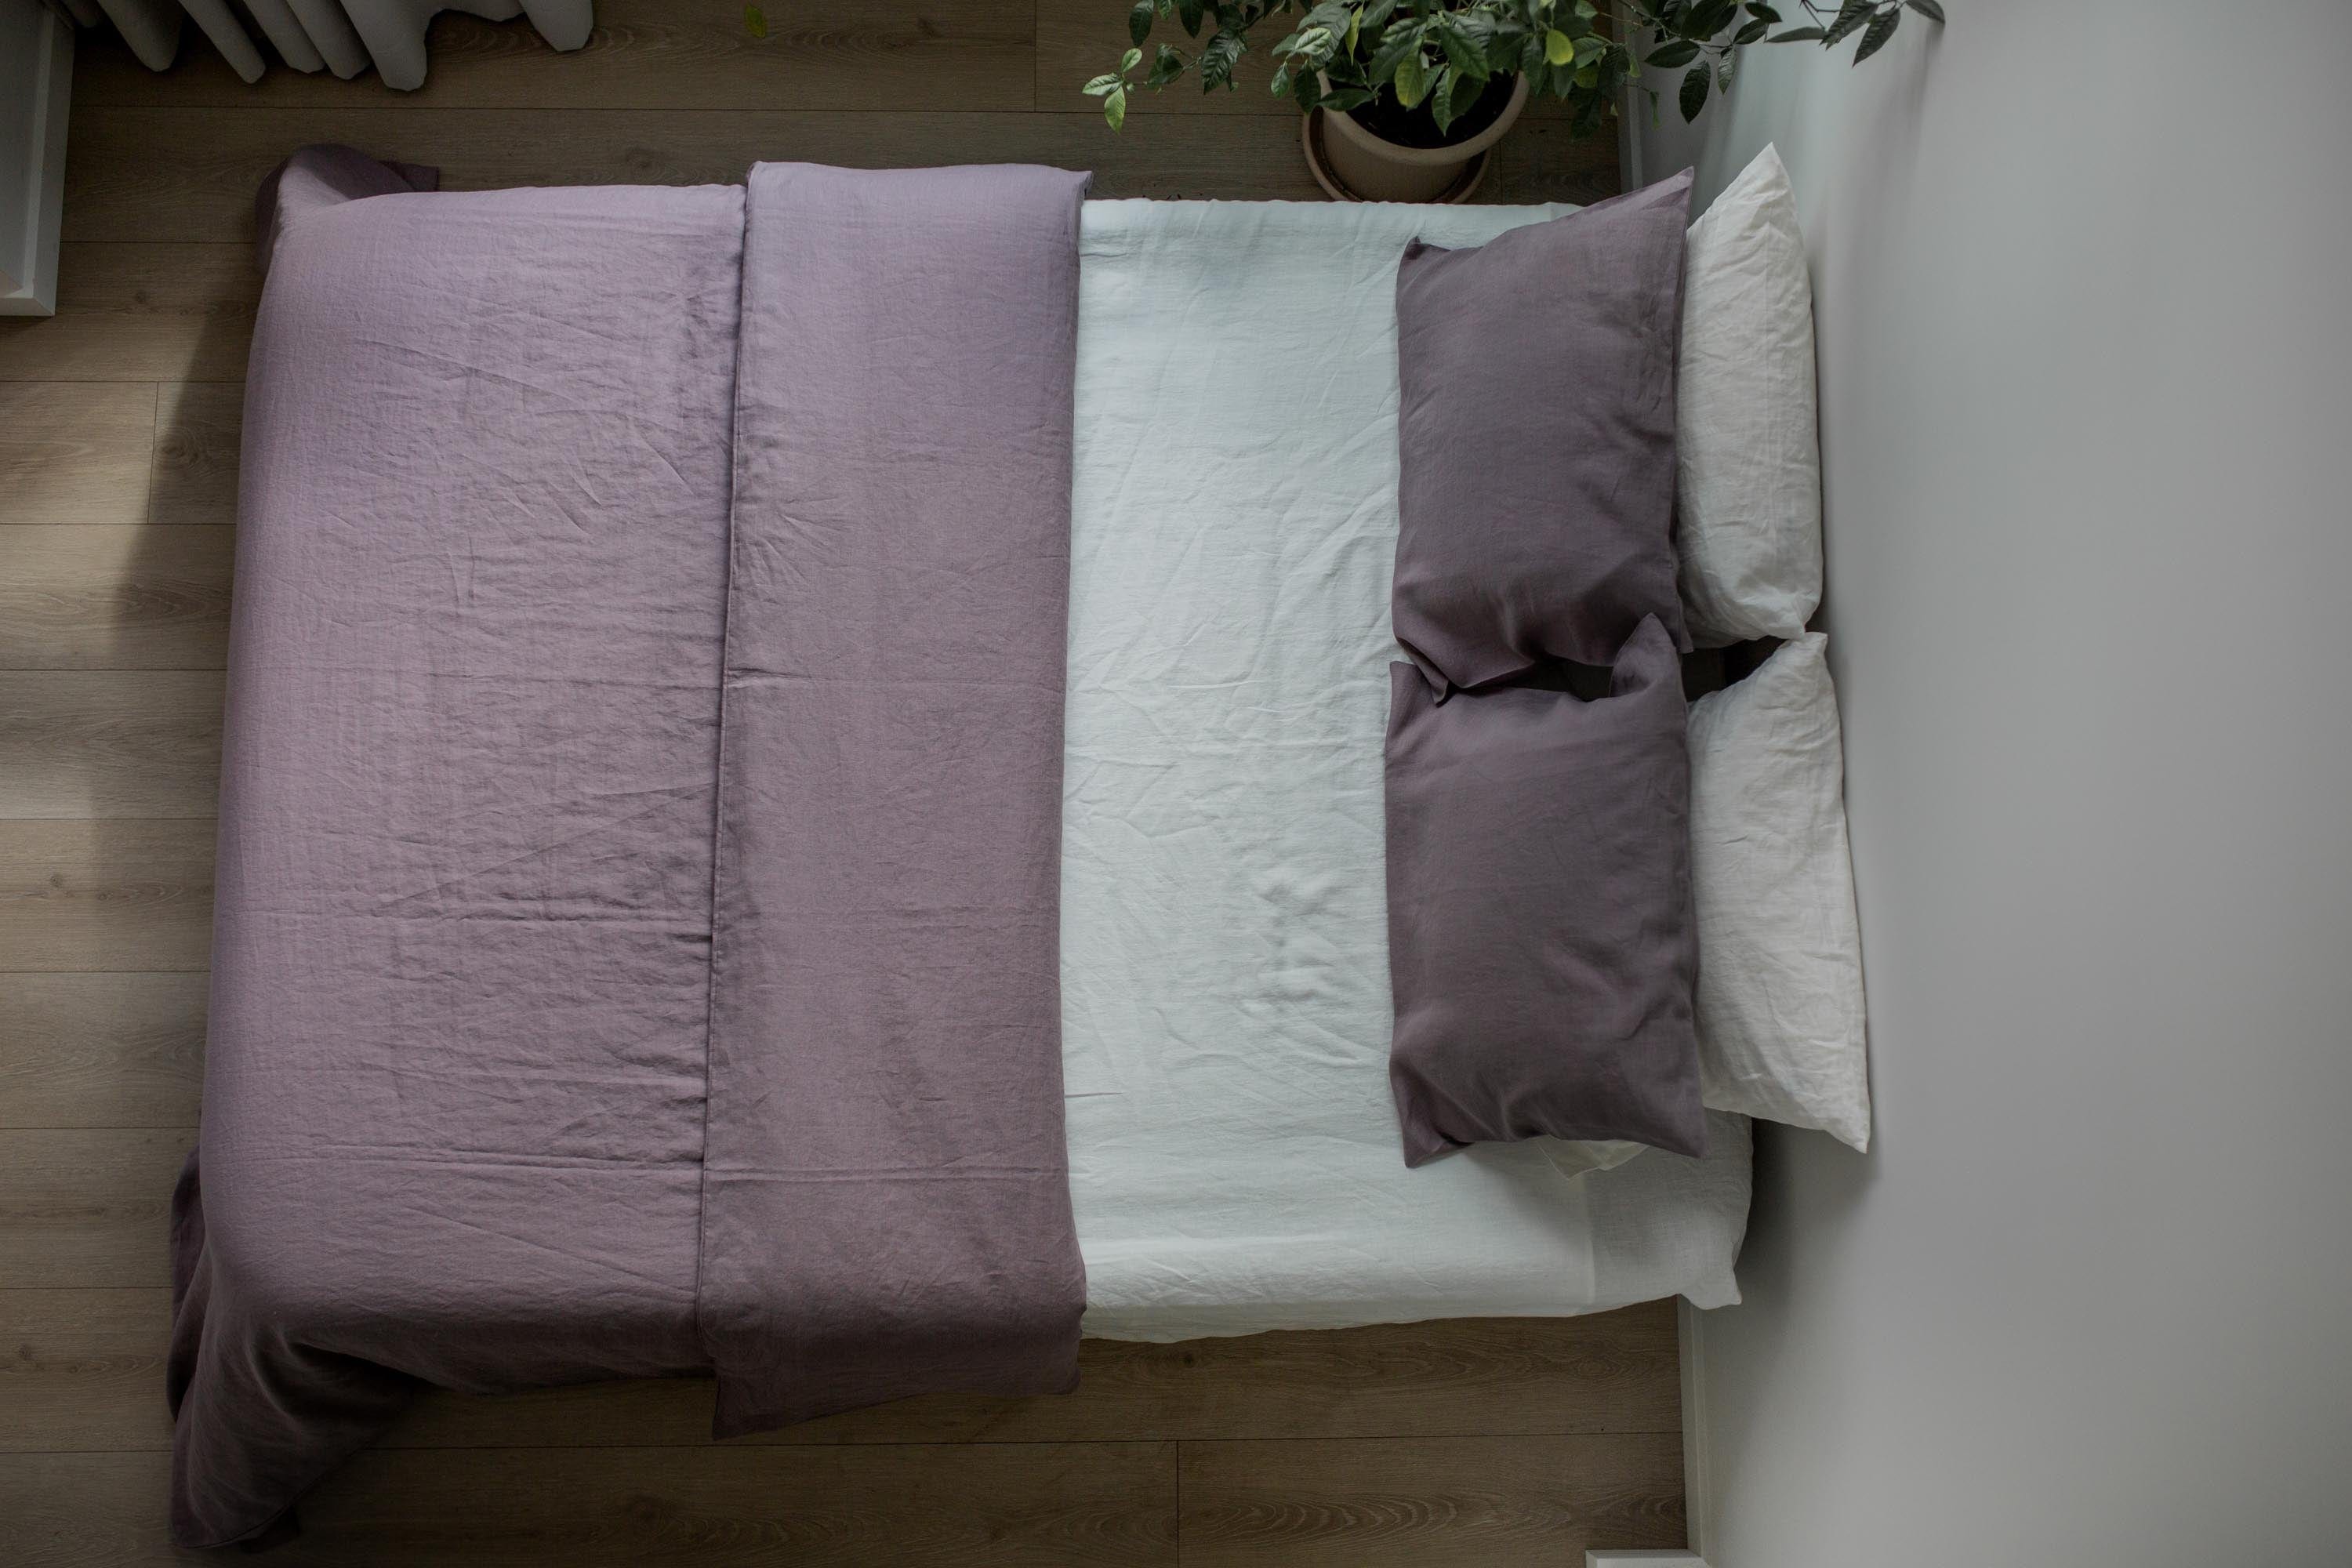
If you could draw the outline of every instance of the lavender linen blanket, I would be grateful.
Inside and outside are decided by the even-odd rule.
[[[1019,167],[865,173],[770,164],[751,173],[739,385],[703,1201],[700,1327],[721,1376],[721,1436],[939,1387],[1037,1394],[1073,1386],[1085,1288],[1070,1207],[1062,1107],[1058,956],[1059,850],[1080,174]]]
[[[249,382],[204,1129],[174,1202],[173,1534],[192,1546],[264,1535],[326,1470],[383,1429],[421,1383],[486,1392],[606,1376],[719,1373],[724,1432],[938,1387],[1052,1390],[1071,1382],[1083,1290],[1063,1171],[1054,911],[1078,176],[1015,169],[865,175],[763,168],[739,187],[392,194],[278,211]]]

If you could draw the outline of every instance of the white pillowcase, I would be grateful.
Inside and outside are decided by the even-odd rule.
[[[1821,488],[1811,300],[1806,258],[1788,176],[1775,150],[1769,145],[1688,229],[1678,388],[1676,544],[1687,627],[1698,646],[1717,646],[1754,638],[1799,637],[1822,595]]]
[[[1699,699],[1690,709],[1692,875],[1700,959],[1696,1001],[1704,1101],[1710,1108],[1826,1131],[1860,1151],[1868,1148],[1869,1122],[1864,994],[1855,904],[1843,799],[1841,732],[1823,635],[1804,634],[1784,645],[1743,681]]]

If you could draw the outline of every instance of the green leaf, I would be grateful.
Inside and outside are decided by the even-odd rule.
[[[1789,29],[1771,37],[1768,41],[1774,43],[1781,43],[1821,40],[1826,36],[1823,28],[1817,26],[1801,26]]]
[[[1439,43],[1456,75],[1466,74],[1482,81],[1490,72],[1483,52],[1460,27],[1451,13],[1442,14],[1435,28]]]
[[[1571,79],[1577,87],[1589,91],[1597,88],[1599,77],[1597,67],[1588,66],[1575,71]]]
[[[1947,18],[1939,0],[1905,0],[1911,9],[1939,24],[1945,23]]]
[[[1589,22],[1596,18],[1599,13],[1593,0],[1577,0],[1573,9],[1578,16]]]
[[[1872,0],[1844,0],[1843,6],[1823,37],[1823,47],[1827,48],[1833,46],[1867,23],[1873,16]]]
[[[1403,108],[1412,109],[1421,102],[1427,89],[1428,84],[1421,57],[1416,49],[1406,53],[1396,68],[1393,81],[1398,100]]]
[[[1289,95],[1292,84],[1291,68],[1286,64],[1276,68],[1270,82],[1270,90],[1275,97],[1285,97]]]
[[[1275,45],[1271,53],[1277,57],[1302,56],[1318,64],[1328,58],[1336,40],[1329,29],[1318,26],[1301,28]]]
[[[1567,65],[1574,57],[1574,43],[1564,34],[1554,27],[1544,35],[1543,48],[1545,60],[1553,65]]]
[[[1440,67],[1431,84],[1427,98],[1432,115],[1442,136],[1448,131],[1454,118],[1451,99],[1451,89],[1457,77],[1450,66]]]
[[[1712,83],[1712,72],[1703,61],[1685,73],[1679,92],[1679,106],[1685,122],[1695,121],[1706,101]]]
[[[1146,85],[1157,89],[1163,88],[1180,76],[1185,68],[1186,58],[1181,52],[1167,45],[1158,46],[1152,68],[1146,79]]]
[[[1089,79],[1081,90],[1087,95],[1101,97],[1122,87],[1120,76],[1111,73],[1105,73]]]
[[[1122,128],[1126,109],[1126,93],[1123,89],[1113,92],[1105,100],[1104,106],[1105,119],[1114,132]]]
[[[1852,64],[1858,65],[1883,47],[1895,33],[1902,13],[1900,6],[1890,8],[1877,15],[1864,31]]]
[[[1351,55],[1356,51],[1363,14],[1360,8],[1350,12],[1350,18],[1345,39],[1345,52]]]
[[[743,14],[746,30],[749,36],[756,40],[765,38],[769,34],[769,26],[763,11],[757,5],[746,5]]]
[[[1349,88],[1337,89],[1320,100],[1320,106],[1334,113],[1347,112],[1371,100],[1372,93],[1361,89]]]
[[[1697,43],[1686,40],[1675,40],[1661,46],[1647,56],[1644,64],[1664,69],[1669,69],[1687,64],[1697,57],[1701,48]]]
[[[1596,35],[1589,35],[1575,40],[1575,63],[1580,67],[1589,64],[1603,56],[1609,51],[1610,46],[1607,40]]]
[[[1221,85],[1232,89],[1233,73],[1245,49],[1245,43],[1240,36],[1229,30],[1220,29],[1211,39],[1199,56],[1198,66],[1205,93]]]
[[[1755,18],[1745,25],[1733,36],[1734,46],[1744,46],[1755,42],[1768,32],[1770,23],[1761,18]]]
[[[1738,0],[1696,0],[1686,14],[1683,30],[1687,37],[1711,38],[1730,21],[1738,7]]]
[[[1131,47],[1125,51],[1122,57],[1119,68],[1121,76],[1134,69],[1140,62],[1142,57],[1140,48]]]
[[[1601,121],[1612,106],[1605,95],[1596,91],[1586,93],[1575,100],[1570,125],[1571,136],[1579,137],[1589,136],[1598,130]]]
[[[1502,28],[1498,27],[1486,41],[1484,52],[1491,73],[1511,74],[1518,70],[1524,45],[1532,40],[1537,45],[1539,58],[1541,42],[1532,34],[1515,27]]]
[[[1155,15],[1154,0],[1137,0],[1129,16],[1129,27],[1131,42],[1139,47],[1146,40],[1151,30]]]
[[[1421,32],[1420,24],[1402,23],[1385,33],[1366,70],[1366,79],[1376,85],[1391,81],[1396,75],[1404,58],[1409,55],[1418,55]]]
[[[1457,74],[1450,89],[1450,119],[1458,119],[1468,110],[1485,90],[1486,83],[1475,78]]]
[[[1317,106],[1321,95],[1321,81],[1317,72],[1308,70],[1297,73],[1291,84],[1292,92],[1302,112],[1310,111]]]
[[[1203,0],[1177,0],[1178,17],[1189,37],[1198,38],[1205,13]]]
[[[1751,17],[1769,25],[1775,25],[1783,20],[1780,13],[1769,4],[1762,4],[1760,0],[1748,0],[1745,7]]]

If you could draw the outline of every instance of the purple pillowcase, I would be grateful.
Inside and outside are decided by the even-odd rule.
[[[1671,531],[1675,480],[1675,386],[1685,221],[1692,178],[1690,172],[1559,219],[1510,231],[1475,250],[1408,247],[1398,274],[1401,526],[1394,580],[1395,634],[1433,680],[1474,688],[1522,674],[1548,658],[1605,666],[1644,616],[1655,616],[1676,646],[1686,647]]]
[[[1523,686],[1441,700],[1412,664],[1394,664],[1386,755],[1387,880],[1395,1025],[1390,1070],[1409,1166],[1472,1142],[1538,1137],[1633,1141],[1694,1156],[1704,1152],[1705,1125],[1692,1008],[1697,950],[1690,904],[1686,714],[1675,642],[1655,617],[1646,617],[1615,658],[1609,697],[1585,703],[1564,692]]]

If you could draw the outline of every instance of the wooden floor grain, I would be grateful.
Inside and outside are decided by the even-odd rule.
[[[1140,99],[1116,137],[1076,88],[1124,47],[1121,0],[768,0],[763,39],[721,0],[603,0],[590,47],[559,58],[525,28],[446,15],[435,24],[431,79],[414,95],[279,70],[247,89],[194,36],[172,73],[149,74],[107,39],[85,34],[77,62],[58,316],[0,322],[0,1562],[32,1564],[172,1563],[163,1517],[170,1430],[161,1389],[170,1317],[164,1208],[196,1121],[201,1081],[219,724],[232,574],[241,380],[259,285],[249,253],[253,186],[294,145],[328,140],[440,166],[451,189],[526,183],[735,180],[758,157],[877,165],[1004,159],[1094,168],[1098,194],[1314,199],[1291,110],[1263,93],[1263,60],[1246,62],[1241,92]],[[385,1439],[317,1490],[282,1563],[1312,1564],[1573,1564],[1585,1544],[1672,1545],[1683,1538],[1675,1318],[1661,1303],[1587,1320],[1440,1323],[1151,1346],[1088,1342],[1080,1392],[1054,1400],[927,1399],[714,1446],[708,1382],[609,1384],[495,1399],[427,1394]],[[1614,145],[1578,142],[1539,108],[1502,144],[1484,198],[1591,200],[1616,188]]]

